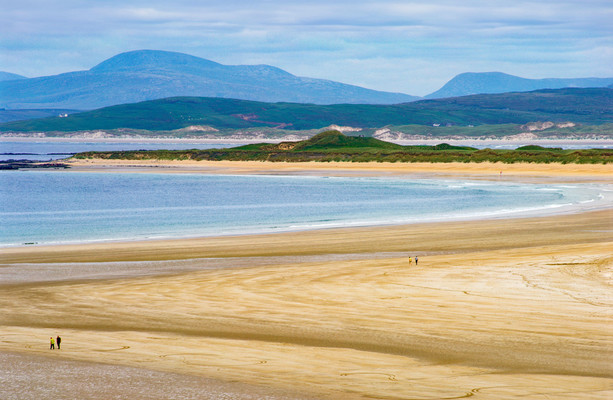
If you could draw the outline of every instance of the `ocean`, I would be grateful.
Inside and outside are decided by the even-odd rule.
[[[612,185],[580,184],[571,185],[516,183],[501,181],[438,180],[374,177],[258,176],[186,174],[120,173],[102,173],[44,170],[21,170],[17,171],[0,171],[0,246],[173,238],[283,232],[300,230],[501,217],[539,215],[585,207],[595,207],[604,202],[611,203]]]
[[[172,150],[203,149],[220,148],[228,148],[242,145],[239,143],[208,143],[184,141],[182,142],[141,142],[137,141],[131,142],[126,141],[118,142],[94,142],[42,141],[0,141],[0,161],[4,161],[13,159],[18,160],[45,161],[57,160],[67,158],[79,152],[94,151],[118,151],[141,150],[157,150],[161,149]]]

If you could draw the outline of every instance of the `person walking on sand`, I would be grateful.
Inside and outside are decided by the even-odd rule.
[[[58,335],[56,339],[57,347],[58,351],[60,349],[61,343],[61,337]]]
[[[416,255],[415,259],[415,263],[417,266],[418,262],[418,258]]]
[[[410,256],[408,261],[409,263],[410,266],[412,263],[412,259]]]
[[[50,337],[50,349],[53,350],[54,348],[54,341],[53,337]]]

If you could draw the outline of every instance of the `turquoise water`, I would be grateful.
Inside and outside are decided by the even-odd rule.
[[[413,180],[398,178],[364,178],[276,176],[239,176],[184,174],[94,173],[56,171],[2,171],[0,175],[0,246],[21,245],[27,243],[54,243],[189,237],[288,231],[337,227],[377,225],[543,213],[574,205],[583,205],[601,201],[608,187],[584,185],[543,185],[495,182],[476,182],[452,180]]]

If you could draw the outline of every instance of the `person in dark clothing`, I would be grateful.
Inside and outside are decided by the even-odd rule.
[[[57,347],[58,351],[60,349],[61,339],[62,338],[58,335],[56,339]]]

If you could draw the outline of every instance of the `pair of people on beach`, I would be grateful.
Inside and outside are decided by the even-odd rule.
[[[58,335],[54,342],[54,337],[50,337],[50,348],[51,350],[55,348],[55,344],[57,343],[57,348],[59,351],[61,344],[61,337]]]
[[[418,258],[417,255],[414,259],[415,261],[416,266],[418,263]],[[413,260],[410,256],[409,259],[409,264],[412,264]]]

